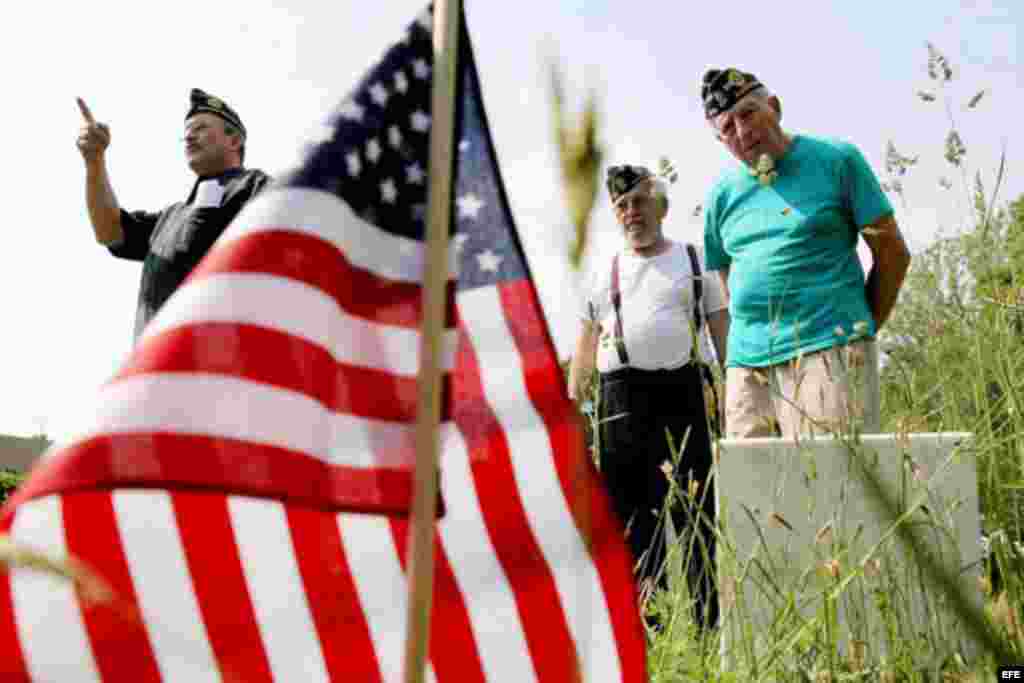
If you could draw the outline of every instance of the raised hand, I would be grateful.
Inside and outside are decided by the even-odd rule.
[[[104,154],[111,141],[111,133],[108,125],[97,122],[87,104],[80,97],[75,99],[85,122],[77,139],[77,145],[85,161],[90,163],[102,160]]]

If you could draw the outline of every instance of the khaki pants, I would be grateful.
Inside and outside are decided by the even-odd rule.
[[[776,436],[776,425],[784,438],[792,438],[798,435],[828,434],[840,430],[848,430],[854,421],[862,418],[864,389],[863,372],[867,341],[861,340],[850,344],[822,350],[779,364],[761,368],[729,367],[726,376],[726,435],[731,438]]]

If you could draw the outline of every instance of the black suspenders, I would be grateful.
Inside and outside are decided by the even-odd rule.
[[[615,314],[614,339],[619,358],[623,366],[628,366],[629,362],[628,354],[625,346],[621,312],[621,295],[619,269],[619,256],[617,252],[613,259],[611,278],[611,301]],[[699,334],[702,324],[702,319],[700,301],[702,294],[702,287],[701,270],[695,247],[687,242],[686,249],[690,260],[694,289],[694,309],[693,316],[695,328]]]
[[[619,256],[617,252],[613,258],[611,282],[611,300],[615,315],[614,338],[620,361],[623,366],[628,366],[629,362],[624,340],[621,312],[621,299],[619,269]]]
[[[702,318],[700,302],[702,294],[702,275],[700,266],[695,247],[691,244],[687,242],[686,247],[690,260],[694,286],[694,320],[695,328],[699,334],[702,324]]]

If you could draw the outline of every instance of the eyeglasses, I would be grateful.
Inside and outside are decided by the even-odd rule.
[[[745,102],[738,105],[712,124],[720,138],[731,138],[736,136],[738,128],[737,122],[747,125],[750,120],[751,115],[755,114],[760,108],[755,103],[749,102]]]
[[[624,213],[632,208],[639,209],[644,209],[650,202],[652,198],[651,194],[647,191],[635,191],[635,190],[622,196],[613,204],[613,208],[616,213],[620,214]]]

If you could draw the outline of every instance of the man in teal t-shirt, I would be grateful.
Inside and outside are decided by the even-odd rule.
[[[726,395],[726,428],[730,437],[770,436],[778,425],[784,435],[829,431],[850,416],[848,368],[862,359],[864,341],[874,337],[891,312],[909,264],[909,254],[890,205],[869,165],[855,146],[841,141],[785,133],[780,126],[782,104],[751,74],[729,69],[707,71],[701,91],[707,118],[720,140],[743,165],[726,172],[714,185],[705,204],[705,250],[708,270],[718,270],[729,294],[732,323],[728,340]],[[855,247],[862,233],[871,251],[874,263],[866,281]]]

